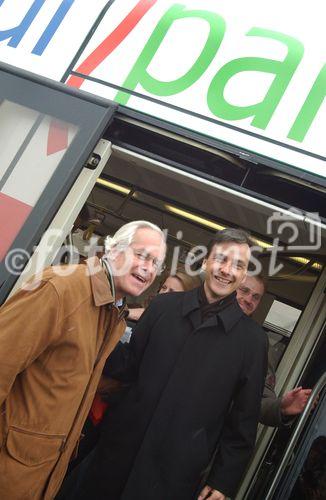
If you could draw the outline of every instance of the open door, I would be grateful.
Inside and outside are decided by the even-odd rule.
[[[272,482],[264,496],[265,500],[300,500],[325,498],[325,484],[326,466],[325,462],[326,452],[326,373],[325,371],[316,384],[313,391],[307,406],[298,421],[295,429],[280,463]],[[310,415],[315,399],[319,396],[318,404],[314,413]]]
[[[92,152],[112,118],[117,106],[111,102],[7,65],[0,64],[0,149],[1,153],[0,176],[0,303],[7,297],[17,278],[24,268],[38,242],[65,199],[73,184],[85,166],[94,170],[102,159],[96,155],[87,162]]]

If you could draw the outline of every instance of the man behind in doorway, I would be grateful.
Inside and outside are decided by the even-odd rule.
[[[53,266],[45,270],[38,279],[16,293],[0,310],[0,484],[0,498],[4,500],[46,500],[53,499],[61,483],[71,456],[90,408],[106,360],[125,330],[125,295],[138,296],[152,283],[164,259],[166,246],[163,232],[157,226],[145,221],[135,221],[121,227],[113,237],[109,239],[107,251],[101,261],[97,257],[87,260],[85,264],[62,266]]]
[[[81,477],[74,499],[121,500],[191,500],[197,494],[199,499],[221,500],[234,495],[250,458],[254,444],[267,365],[267,339],[261,327],[243,313],[236,300],[236,290],[245,277],[250,256],[250,239],[243,230],[227,229],[219,232],[209,246],[205,261],[206,279],[202,286],[187,292],[163,294],[156,296],[139,321],[129,344],[119,344],[106,363],[104,371],[106,375],[131,384],[130,390],[114,411],[106,414],[99,443]],[[213,462],[209,475],[202,484],[209,461]],[[218,444],[218,451],[213,460],[214,451]]]
[[[269,361],[268,372],[265,383],[263,397],[261,406],[260,423],[270,426],[275,427],[281,426],[292,422],[293,418],[301,413],[304,409],[311,393],[311,389],[305,389],[298,387],[286,393],[281,397],[277,398],[274,390],[275,386],[275,370],[271,361]],[[251,276],[247,275],[245,279],[239,287],[237,291],[237,299],[240,306],[244,313],[250,316],[255,312],[260,303],[265,291],[265,283],[262,275]]]

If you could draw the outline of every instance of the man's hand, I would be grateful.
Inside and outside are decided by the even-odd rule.
[[[298,387],[284,394],[281,401],[281,412],[283,415],[292,416],[300,414],[304,409],[307,403],[309,397],[311,393],[311,389],[302,389],[302,387]]]
[[[207,485],[206,485],[201,492],[198,498],[198,500],[206,500],[204,499],[213,500],[225,500],[226,498],[224,494],[218,491]]]

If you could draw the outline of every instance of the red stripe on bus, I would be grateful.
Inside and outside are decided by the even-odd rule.
[[[15,238],[25,222],[33,207],[22,202],[5,194],[0,192],[0,261],[2,261],[6,255]]]
[[[133,29],[149,10],[158,0],[140,0],[134,8],[113,31],[103,41],[79,66],[76,70],[78,72],[89,76],[95,68],[110,54],[114,51]],[[69,86],[80,88],[85,79],[75,76],[71,76],[67,82]]]
[[[47,145],[47,156],[51,155],[60,151],[67,149],[68,145],[68,126],[66,123],[59,121],[55,119],[52,119],[49,128],[48,138]]]
[[[114,51],[134,28],[149,10],[158,0],[140,0],[134,8],[115,29],[112,33],[106,37],[100,45],[86,58],[84,62],[80,64],[76,71],[88,75],[110,54]],[[57,128],[54,120],[50,123],[47,150],[47,155],[53,154],[63,149],[67,148],[68,138],[68,127],[65,131]],[[76,88],[80,88],[85,78],[71,76],[66,84]]]

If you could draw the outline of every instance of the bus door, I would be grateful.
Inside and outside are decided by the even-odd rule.
[[[264,496],[265,500],[300,500],[325,498],[326,476],[326,370],[315,386],[307,406],[298,421],[272,482]],[[316,409],[312,410],[317,397],[319,397]]]
[[[53,247],[58,247],[65,238],[67,231],[60,231],[59,223],[68,224],[64,219],[64,212],[79,212],[82,202],[86,199],[109,155],[109,146],[107,141],[100,141],[104,129],[108,126],[117,106],[111,102],[21,70],[5,64],[0,64],[0,149],[1,153],[0,172],[0,303],[4,301],[33,253],[43,234],[64,202],[77,178],[79,183],[78,191],[82,196],[75,196],[75,200],[70,207],[65,206],[57,222],[58,232],[52,243]]]
[[[326,350],[325,293],[325,271],[320,278],[317,288],[322,285],[320,307],[320,311],[311,317],[311,328],[306,329],[306,335],[302,342],[309,345],[302,349],[303,359],[301,354],[293,367],[299,369],[301,364],[301,374],[295,384],[290,384],[288,389],[297,386],[314,389],[308,403],[301,415],[287,425],[277,429],[263,428],[259,434],[256,454],[251,465],[251,469],[256,468],[255,472],[250,471],[250,475],[243,481],[237,499],[242,500],[301,500],[325,499],[325,496],[318,496],[321,492],[325,495],[326,467],[326,383],[325,360]],[[264,457],[260,460],[264,444],[269,445]],[[313,292],[312,301],[319,301]],[[246,485],[252,479],[249,487],[245,491]],[[291,369],[287,374],[291,378]]]

